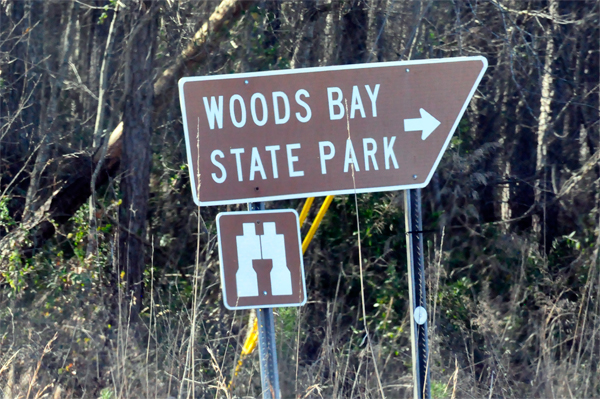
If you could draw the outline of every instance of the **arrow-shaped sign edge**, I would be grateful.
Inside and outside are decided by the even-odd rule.
[[[414,188],[422,188],[428,185],[444,154],[463,115],[473,96],[488,66],[488,62],[486,58],[482,56],[474,56],[472,57],[461,57],[464,61],[471,60],[477,60],[481,61],[483,65],[482,68],[460,110],[454,123],[451,128],[445,141],[425,181],[421,184],[416,184]]]
[[[250,201],[269,201],[284,200],[331,195],[339,195],[372,192],[376,192],[422,188],[428,185],[448,146],[452,137],[488,66],[487,58],[481,56],[470,56],[466,57],[456,57],[444,59],[431,59],[347,65],[323,67],[318,67],[245,73],[226,75],[216,75],[197,77],[185,77],[180,79],[178,83],[180,102],[184,127],[188,164],[191,171],[193,168],[187,124],[187,119],[183,86],[187,81],[202,81],[249,78],[253,77],[308,73],[323,71],[344,70],[398,66],[461,62],[478,60],[482,62],[483,66],[470,91],[452,127],[444,144],[425,181],[421,183],[397,186],[388,186],[379,188],[338,190],[272,196],[247,199],[234,199],[211,201],[200,201],[196,188],[196,181],[194,173],[190,173],[192,194],[195,203],[199,206],[211,206],[231,204],[237,204]]]

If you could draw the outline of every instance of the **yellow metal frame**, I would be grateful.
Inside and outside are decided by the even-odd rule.
[[[314,200],[314,197],[308,197],[305,202],[301,212],[299,218],[300,227],[302,227],[308,215],[310,208],[311,207]]]
[[[302,253],[305,253],[317,230],[321,222],[333,199],[332,195],[326,197],[313,223],[302,244]],[[308,198],[311,199],[315,198]]]

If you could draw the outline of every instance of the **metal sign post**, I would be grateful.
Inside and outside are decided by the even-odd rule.
[[[279,384],[279,377],[278,373],[275,334],[274,323],[274,317],[272,308],[261,308],[257,310],[258,331],[259,351],[261,374],[261,378],[263,394],[263,399],[281,399]]]
[[[407,240],[407,250],[409,285],[409,300],[411,308],[411,334],[414,389],[414,399],[431,399],[429,373],[428,350],[426,298],[426,285],[424,267],[421,196],[421,189],[405,190],[405,221]]]
[[[249,202],[249,210],[264,210],[264,201],[285,200],[315,196],[405,190],[407,245],[410,288],[413,366],[415,381],[414,395],[415,399],[430,398],[428,364],[427,319],[423,254],[420,189],[429,183],[488,65],[484,56],[389,62],[181,78],[178,85],[193,198],[198,207]],[[225,304],[229,309],[253,306],[258,312],[263,398],[280,399],[276,357],[272,305],[301,306],[305,303],[300,296],[289,295],[291,303],[284,297],[294,276],[280,264],[269,272],[271,289],[257,289],[266,272],[255,273],[251,261],[287,261],[283,247],[268,244],[291,235],[274,231],[275,221],[268,220],[259,228],[246,221],[240,234],[219,234],[220,258],[224,288],[228,285],[224,270],[232,265],[236,267],[230,281],[236,288],[229,290],[234,300]],[[232,252],[222,251],[224,246],[237,249],[235,261],[224,266],[224,261]],[[352,119],[354,140],[347,140],[348,116]],[[256,302],[270,296],[278,296],[282,302]],[[342,105],[347,99],[352,105],[350,111]],[[351,164],[358,174],[349,173]],[[269,237],[266,244],[258,235]],[[298,253],[302,267],[301,245]],[[299,292],[306,297],[304,286]],[[202,175],[202,184],[195,179]]]
[[[259,350],[263,399],[281,399],[279,384],[274,322],[274,317],[272,308],[259,308],[257,311]],[[255,203],[249,203],[249,211],[259,211],[265,209],[264,202],[257,202]]]

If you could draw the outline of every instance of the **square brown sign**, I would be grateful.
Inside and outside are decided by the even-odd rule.
[[[298,214],[295,210],[271,210],[266,211],[231,212],[220,213],[217,218],[221,281],[225,306],[230,310],[239,309],[302,306],[306,301],[306,293],[304,269],[301,248]]]

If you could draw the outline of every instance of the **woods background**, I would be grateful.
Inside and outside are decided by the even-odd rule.
[[[253,314],[224,310],[220,293],[215,217],[219,211],[245,209],[245,205],[199,208],[192,201],[176,83],[180,77],[386,61],[484,55],[490,65],[430,185],[423,190],[429,303],[432,394],[436,398],[600,397],[600,262],[599,1],[473,1],[330,0],[266,1],[176,1],[104,0],[58,1],[1,0],[0,15],[0,398],[259,397],[260,377],[257,354],[248,355],[235,378],[234,372]],[[309,303],[303,308],[278,309],[276,323],[283,397],[293,398],[411,398],[412,384],[402,192],[358,196],[358,210],[351,195],[336,197],[305,257]],[[372,348],[366,343],[361,307],[356,212],[360,218],[366,309]],[[268,202],[267,208],[301,208],[303,201]],[[373,364],[378,366],[381,388]]]

